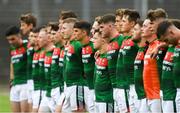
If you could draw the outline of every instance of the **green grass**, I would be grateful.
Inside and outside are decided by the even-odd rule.
[[[0,94],[0,113],[3,112],[10,112],[11,111],[10,106],[9,95],[5,94]]]

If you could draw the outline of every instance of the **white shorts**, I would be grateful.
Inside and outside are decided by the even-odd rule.
[[[40,90],[36,90],[34,91],[33,92],[33,97],[32,95],[33,103],[33,107],[34,109],[38,109],[40,105],[42,99],[45,95],[45,91]]]
[[[32,103],[33,99],[32,98],[34,88],[34,84],[33,80],[29,80],[27,81],[28,93],[28,103]]]
[[[130,85],[129,96],[129,108],[131,113],[138,113],[138,110],[140,109],[138,109],[140,105],[140,101],[138,99],[137,94],[135,90],[135,85]]]
[[[95,102],[95,113],[106,113],[109,112],[107,113],[112,112],[114,113],[114,104],[112,103],[99,102]]]
[[[179,113],[180,113],[180,88],[177,88],[176,97],[175,101],[176,105],[176,112]]]
[[[55,106],[51,98],[51,97],[44,96],[42,99],[41,103],[40,104],[40,108],[38,109],[41,109],[45,107],[47,108],[53,113],[55,112]]]
[[[64,88],[65,99],[63,104],[62,111],[65,112],[73,111],[77,110],[81,107],[85,107],[84,92],[84,86],[80,86],[75,85],[68,87]]]
[[[116,108],[114,109],[120,112],[120,113],[124,113],[128,112],[128,105],[129,107],[128,100],[128,90],[124,89],[121,89],[117,88],[115,92],[115,97],[114,95],[115,101],[116,104],[114,105],[118,104],[117,105],[118,108]]]
[[[139,102],[138,113],[148,113],[147,99],[146,98],[138,100]]]
[[[148,98],[147,104],[149,112],[156,113],[161,113],[162,112],[161,107],[161,100],[159,99],[155,99],[149,100]]]
[[[51,98],[54,103],[55,103],[55,107],[59,101],[60,97],[60,94],[63,92],[60,92],[60,87],[57,87],[51,90]]]
[[[25,100],[29,99],[28,98],[28,95],[27,84],[23,84],[19,85],[16,85],[12,86],[12,87],[10,91],[10,101],[19,102]]]
[[[169,100],[165,101],[163,99],[162,104],[162,109],[163,113],[174,113],[175,111],[175,107],[174,109],[175,105],[175,101],[171,100],[173,101]]]
[[[85,96],[88,95],[88,100],[87,100],[88,107],[87,109],[89,113],[94,113],[95,112],[95,93],[94,90],[89,90],[89,92],[87,94],[85,93]],[[86,97],[85,98],[86,98]]]

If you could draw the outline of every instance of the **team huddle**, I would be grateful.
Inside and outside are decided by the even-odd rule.
[[[11,76],[10,81],[11,88],[10,93],[10,99],[13,112],[52,113],[61,113],[78,112],[101,113],[113,112],[118,113],[172,113],[176,112],[180,113],[180,20],[176,19],[168,19],[167,13],[163,9],[159,8],[153,10],[149,10],[145,20],[141,20],[138,12],[132,9],[117,9],[115,14],[107,14],[96,17],[93,24],[77,18],[77,15],[71,11],[61,11],[58,22],[49,22],[48,24],[38,28],[36,26],[37,22],[36,17],[31,14],[23,14],[20,18],[20,27],[12,26],[8,28],[5,35],[10,45],[11,66],[10,71]]]

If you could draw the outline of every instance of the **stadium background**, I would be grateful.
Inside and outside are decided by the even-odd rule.
[[[8,95],[9,89],[8,85],[9,77],[9,64],[10,60],[9,51],[9,46],[4,35],[5,31],[9,25],[19,25],[19,19],[20,15],[25,13],[32,12],[38,19],[38,26],[48,23],[50,21],[57,21],[58,19],[60,10],[71,10],[73,11],[81,18],[88,21],[93,22],[94,17],[105,14],[106,13],[114,13],[116,9],[121,8],[131,8],[135,9],[140,12],[141,15],[143,19],[144,19],[148,9],[163,8],[168,12],[169,18],[176,18],[180,19],[180,11],[179,7],[180,3],[180,0],[0,0],[0,106],[6,105],[10,104],[1,100],[9,97],[3,95]],[[0,107],[0,112],[3,111]]]

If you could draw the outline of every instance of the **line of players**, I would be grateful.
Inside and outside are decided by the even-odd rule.
[[[20,19],[20,29],[15,26],[9,28],[6,33],[7,40],[10,44],[11,66],[11,73],[12,85],[10,95],[10,100],[12,104],[12,108],[13,112],[37,112],[41,113],[48,112],[56,113],[63,112],[84,112],[97,113],[114,112],[125,113],[129,112],[134,113],[142,113],[146,112],[159,113],[180,112],[180,84],[179,80],[180,70],[179,71],[180,63],[179,58],[180,48],[179,42],[180,36],[180,21],[176,19],[171,19],[167,20],[167,13],[162,9],[148,10],[147,17],[144,21],[140,20],[139,12],[131,9],[118,9],[115,14],[107,14],[97,17],[93,23],[92,28],[90,23],[82,20],[78,20],[76,15],[71,11],[62,11],[58,23],[54,22],[40,28],[36,28],[36,19],[33,15],[29,14],[22,15]]]

